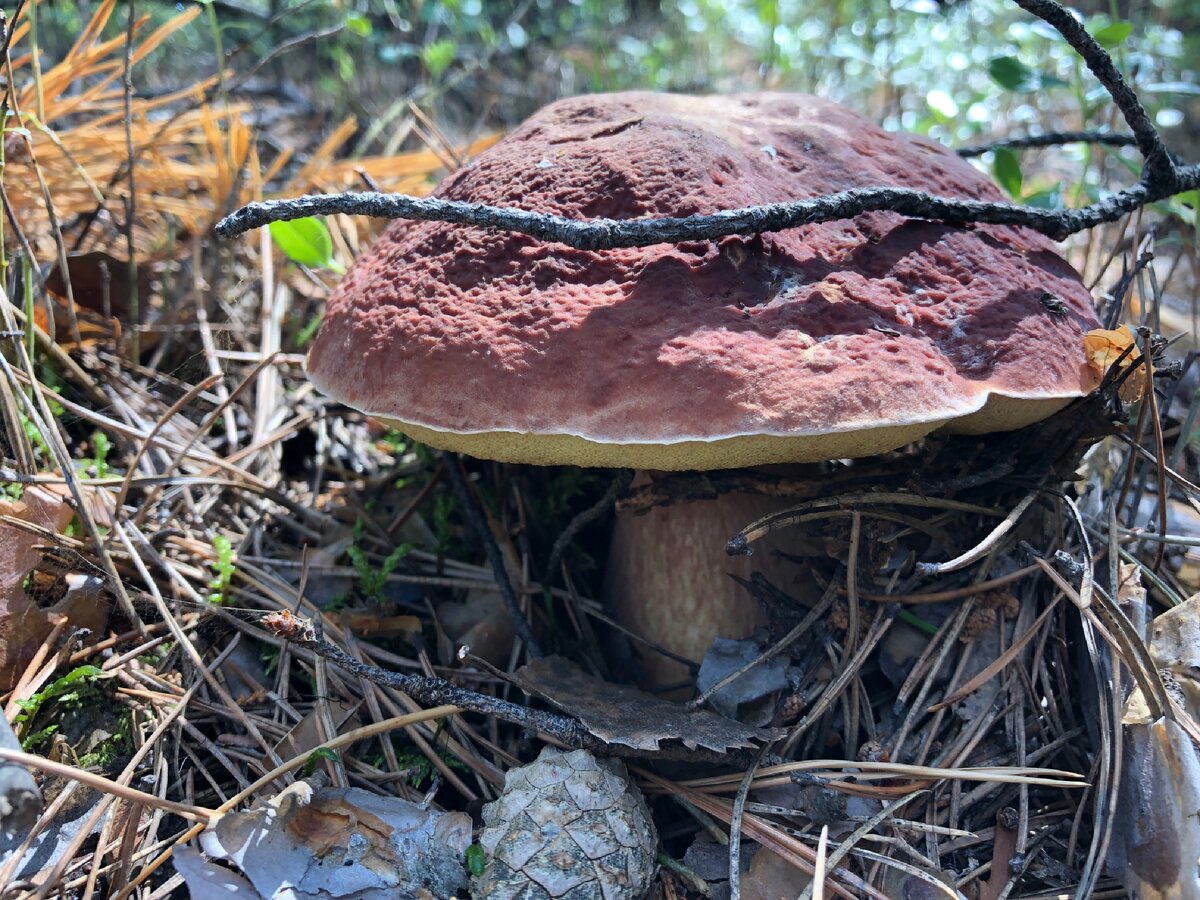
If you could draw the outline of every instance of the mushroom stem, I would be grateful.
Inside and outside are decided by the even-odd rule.
[[[606,567],[604,594],[619,623],[630,631],[684,657],[701,662],[716,636],[738,639],[750,636],[766,620],[754,599],[730,575],[748,578],[756,569],[786,591],[798,568],[772,553],[770,544],[760,547],[752,558],[729,557],[724,550],[727,541],[751,520],[788,507],[787,499],[747,494],[726,494],[715,500],[703,500],[658,507],[642,514],[618,513]],[[640,685],[654,690],[691,680],[687,667],[639,644],[634,648]]]

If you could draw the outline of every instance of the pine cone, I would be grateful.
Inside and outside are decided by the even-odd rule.
[[[584,749],[566,753],[547,747],[533,764],[507,772],[503,795],[483,808],[484,829],[479,841],[489,860],[483,874],[472,883],[475,900],[639,900],[646,895],[655,872],[656,835],[645,801],[617,759],[598,760]]]

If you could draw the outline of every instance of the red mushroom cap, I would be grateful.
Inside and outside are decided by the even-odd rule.
[[[309,375],[320,389],[433,445],[508,461],[682,469],[863,456],[900,446],[945,425],[974,432],[1017,428],[1044,417],[1095,385],[1084,355],[1082,333],[1097,325],[1089,292],[1047,238],[1025,229],[997,226],[956,227],[882,212],[752,237],[589,253],[497,230],[438,223],[397,222],[357,262],[332,297],[309,359]],[[572,98],[547,107],[438,187],[440,197],[584,218],[682,216],[811,197],[856,187],[903,186],[951,197],[1004,200],[987,177],[940,145],[920,137],[887,132],[837,104],[809,96],[767,93],[720,97],[628,93]]]

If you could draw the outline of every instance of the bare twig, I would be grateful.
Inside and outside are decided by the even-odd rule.
[[[1052,211],[1001,203],[939,197],[917,190],[883,186],[852,189],[820,197],[691,216],[622,220],[604,219],[576,220],[531,211],[440,199],[371,192],[319,195],[249,204],[217,223],[216,234],[228,238],[275,221],[338,213],[452,223],[507,230],[589,251],[701,240],[778,231],[814,223],[851,218],[870,211],[887,211],[959,225],[982,223],[1028,227],[1059,240],[1086,229],[1117,220],[1129,212],[1184,190],[1200,187],[1200,164],[1177,167],[1133,89],[1126,83],[1107,52],[1066,9],[1053,0],[1015,0],[1023,8],[1052,25],[1080,55],[1111,96],[1133,132],[1133,138],[1147,163],[1138,184],[1084,208]]]
[[[1133,135],[1102,131],[1067,131],[1024,136],[999,140],[982,144],[964,146],[956,149],[956,153],[962,158],[973,158],[998,149],[1027,149],[1051,147],[1074,143],[1084,143],[1118,147],[1137,146],[1137,140]]]
[[[603,495],[592,506],[573,517],[555,541],[548,559],[542,581],[548,587],[552,583],[565,550],[576,536],[584,527],[597,519],[613,508],[617,498],[629,485],[634,475],[633,470],[622,470],[613,479]]]
[[[978,223],[1024,226],[1060,240],[1085,229],[1117,220],[1130,211],[1200,185],[1200,164],[1180,168],[1170,186],[1145,180],[1098,203],[1086,207],[1053,211],[1002,203],[938,197],[919,190],[891,187],[858,188],[810,199],[721,211],[710,215],[622,220],[604,219],[576,220],[554,215],[436,198],[366,192],[317,195],[248,204],[217,223],[216,234],[227,239],[268,223],[320,215],[343,214],[456,223],[511,231],[585,250],[600,250],[714,239],[732,235],[749,235],[779,231],[815,223],[847,219],[872,211],[886,211],[958,225]]]
[[[609,744],[593,735],[577,720],[548,711],[532,709],[491,696],[460,688],[440,678],[389,671],[358,661],[330,642],[310,634],[298,637],[288,633],[294,644],[328,659],[352,674],[378,684],[401,691],[423,705],[434,706],[449,704],[466,711],[494,717],[546,735],[568,746],[608,755],[650,757],[665,759],[707,760],[727,764],[745,762],[746,755],[737,753],[719,753],[701,748],[690,750],[685,748],[667,747],[651,751],[615,744]]]
[[[448,457],[446,468],[453,491],[463,505],[468,519],[484,547],[485,552],[492,567],[497,587],[513,622],[516,633],[524,643],[530,656],[539,658],[544,654],[521,607],[511,582],[503,556],[487,521],[486,514],[471,491],[462,472],[460,461]]]

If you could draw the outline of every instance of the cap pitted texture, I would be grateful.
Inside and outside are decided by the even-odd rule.
[[[500,231],[439,223],[397,222],[355,265],[333,295],[309,359],[309,374],[320,389],[435,446],[511,461],[681,469],[862,456],[901,446],[947,423],[971,432],[1015,428],[1042,418],[1094,385],[1084,357],[1081,333],[1097,325],[1089,293],[1049,240],[1028,230],[1000,226],[954,227],[882,212],[752,237],[589,253]],[[956,198],[1004,199],[986,177],[943,147],[919,137],[889,133],[835,103],[808,96],[770,93],[715,97],[629,93],[572,98],[545,108],[438,188],[437,196],[583,218],[681,216],[817,196],[854,187],[905,186]],[[1066,304],[1067,315],[1053,312],[1047,294]]]

